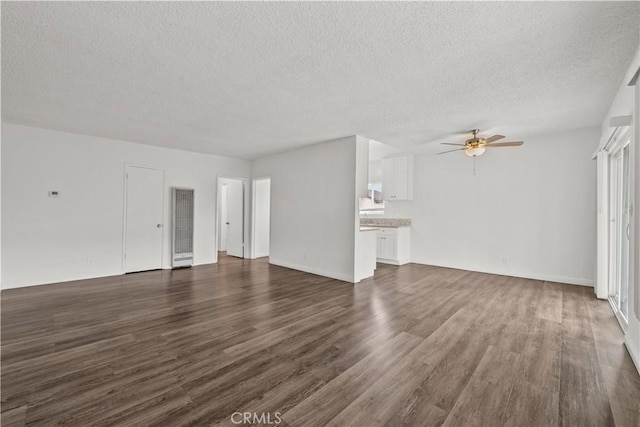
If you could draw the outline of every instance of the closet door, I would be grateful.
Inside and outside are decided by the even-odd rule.
[[[125,241],[124,268],[125,273],[158,269],[162,268],[163,234],[163,210],[164,176],[164,170],[133,166],[127,166],[125,171],[126,189]]]

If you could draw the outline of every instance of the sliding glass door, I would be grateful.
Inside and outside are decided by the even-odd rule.
[[[630,150],[629,139],[623,139],[621,144],[617,145],[611,153],[609,168],[609,217],[610,221],[609,232],[610,239],[609,244],[610,251],[609,282],[609,298],[612,306],[621,324],[626,328],[628,316],[629,262],[630,222],[631,195],[630,190]]]

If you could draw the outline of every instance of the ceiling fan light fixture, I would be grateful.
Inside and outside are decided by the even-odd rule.
[[[472,157],[476,157],[481,155],[485,152],[485,148],[483,147],[471,147],[464,150],[466,155]]]
[[[450,150],[436,153],[439,155],[454,152],[464,151],[467,156],[475,158],[483,154],[486,148],[516,147],[523,145],[523,141],[496,142],[506,137],[502,135],[494,135],[488,138],[478,137],[479,130],[474,128],[472,138],[468,139],[463,143],[453,143],[443,142],[440,144],[456,146],[460,148]]]

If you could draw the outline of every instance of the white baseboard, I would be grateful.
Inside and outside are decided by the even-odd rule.
[[[381,259],[377,258],[379,259],[376,259],[376,263],[381,263],[386,264],[399,266],[400,265],[399,261],[391,260]]]
[[[546,275],[542,274],[542,275],[526,273],[514,273],[510,274],[506,274],[511,276],[516,277],[531,279],[562,284],[576,285],[594,288],[594,281],[591,279],[587,279],[570,277],[562,276]]]
[[[275,265],[287,268],[305,272],[339,280],[351,283],[354,283],[354,277],[348,275],[322,270],[307,266],[291,263],[270,258],[268,263]]]
[[[624,341],[625,346],[639,374],[640,374],[640,354],[638,354],[629,341],[627,336],[625,336]]]
[[[400,261],[383,259],[377,258],[376,261],[377,263],[381,263],[386,264],[399,266],[408,264],[410,262],[408,261]]]
[[[565,284],[585,286],[588,287],[593,287],[594,283],[593,279],[574,278],[572,277],[548,275],[531,273],[524,273],[512,271],[508,272],[500,271],[491,271],[488,269],[483,269],[475,267],[469,267],[457,265],[450,265],[419,263],[421,262],[412,261],[412,263],[441,267],[464,270],[490,274],[522,278]]]
[[[22,283],[12,284],[8,285],[2,284],[2,291],[12,289],[26,288],[30,287],[41,286],[53,285],[86,280],[97,279],[112,277],[117,277],[122,275],[125,273],[113,272],[94,275],[84,275],[67,278],[58,278],[47,281],[31,283]]]

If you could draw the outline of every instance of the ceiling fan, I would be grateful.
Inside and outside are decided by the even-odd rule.
[[[475,129],[471,131],[473,133],[473,137],[465,141],[465,144],[451,143],[440,143],[446,145],[460,146],[460,148],[437,153],[438,155],[457,151],[465,151],[465,154],[471,157],[476,157],[482,155],[485,151],[486,148],[510,147],[523,145],[524,141],[516,141],[496,143],[497,141],[506,137],[502,135],[494,135],[486,139],[478,136],[479,129]]]

